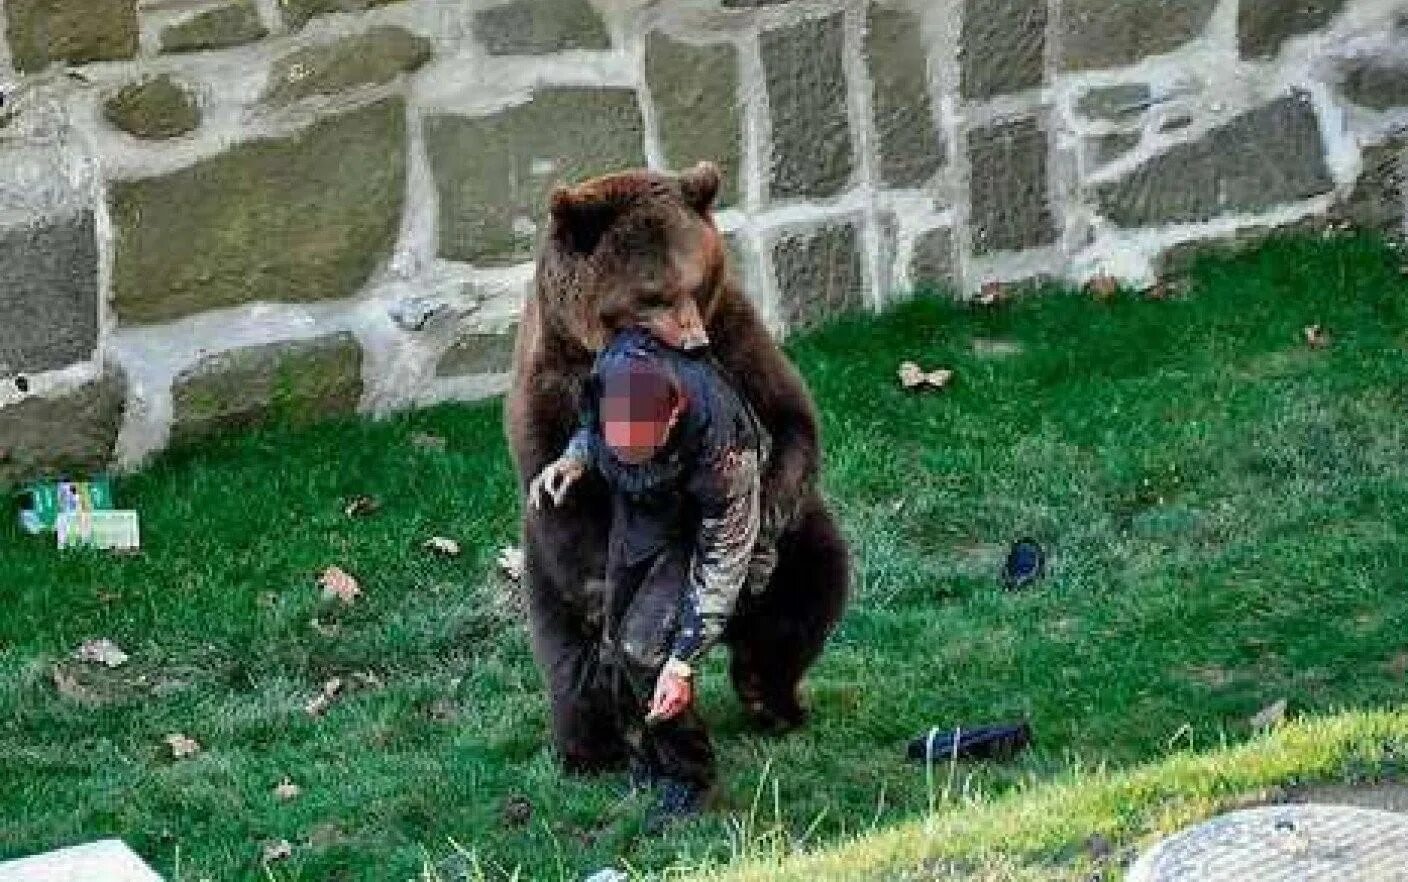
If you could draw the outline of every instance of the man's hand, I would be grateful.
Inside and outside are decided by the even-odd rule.
[[[545,467],[531,482],[528,491],[528,503],[535,509],[541,508],[543,497],[550,499],[553,505],[559,505],[570,488],[585,472],[585,463],[575,458],[564,456]]]
[[[685,711],[691,705],[693,697],[692,672],[688,665],[672,658],[662,670],[658,678],[651,707],[645,721],[648,725],[663,722],[674,718]]]

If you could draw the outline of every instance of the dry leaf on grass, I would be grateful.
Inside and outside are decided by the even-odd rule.
[[[1250,719],[1250,723],[1253,729],[1260,731],[1274,728],[1283,722],[1288,708],[1288,701],[1283,698],[1264,708]]]
[[[320,635],[326,638],[336,637],[340,632],[340,626],[336,623],[324,623],[319,617],[313,617],[308,624]]]
[[[1085,292],[1098,301],[1106,301],[1115,297],[1119,291],[1119,282],[1117,278],[1101,272],[1088,280],[1084,286]]]
[[[281,861],[289,858],[292,854],[292,845],[286,840],[281,839],[276,841],[269,842],[264,845],[262,851],[262,858],[265,863],[271,863]]]
[[[458,557],[462,551],[459,543],[452,539],[436,536],[425,541],[422,545],[423,549],[446,557]]]
[[[1385,664],[1385,669],[1392,677],[1401,678],[1408,674],[1408,652],[1399,652],[1389,659]]]
[[[129,658],[128,654],[112,641],[106,638],[87,640],[74,651],[73,656],[76,660],[103,665],[109,668],[117,668],[124,664]]]
[[[165,736],[163,740],[170,750],[173,758],[178,760],[193,756],[200,752],[202,746],[196,741],[181,733],[175,733]]]
[[[1319,324],[1304,327],[1303,333],[1306,344],[1311,348],[1316,349],[1320,349],[1328,347],[1331,342],[1331,338],[1328,332]]]
[[[273,795],[277,800],[286,802],[298,798],[301,794],[302,790],[300,786],[293,782],[286,776],[273,790]]]
[[[356,579],[339,567],[331,566],[326,569],[319,578],[319,584],[323,590],[324,599],[339,599],[345,604],[352,604],[362,592]]]
[[[374,497],[367,495],[354,496],[344,504],[344,514],[350,518],[369,516],[376,513],[381,507],[380,502]]]
[[[305,711],[311,716],[321,716],[330,706],[332,702],[342,690],[343,684],[340,678],[334,677],[324,683],[319,693],[305,704]]]
[[[497,558],[497,565],[504,576],[515,582],[521,581],[524,568],[524,555],[521,548],[510,546],[506,546],[501,549]]]
[[[954,374],[953,370],[941,369],[926,372],[916,363],[909,360],[901,364],[897,372],[900,381],[903,388],[910,390],[929,388],[941,390],[947,387],[952,381]]]
[[[447,449],[447,441],[443,437],[428,433],[417,432],[412,435],[410,440],[413,446],[419,449],[431,451],[442,452]]]
[[[433,722],[445,724],[454,722],[458,716],[458,710],[455,704],[447,699],[442,698],[434,701],[425,710],[426,716]]]

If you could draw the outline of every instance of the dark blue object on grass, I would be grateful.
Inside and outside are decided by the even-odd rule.
[[[1027,538],[1014,543],[1004,565],[1001,578],[1004,588],[1010,591],[1018,591],[1029,587],[1045,575],[1045,553],[1039,544],[1034,540]]]

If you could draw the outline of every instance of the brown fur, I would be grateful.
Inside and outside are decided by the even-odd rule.
[[[750,714],[761,725],[774,729],[796,726],[806,717],[796,691],[845,607],[849,575],[848,549],[815,486],[820,460],[818,421],[809,392],[740,289],[728,280],[725,249],[710,212],[719,183],[717,168],[704,164],[679,175],[634,170],[558,189],[551,198],[552,217],[538,262],[536,289],[525,305],[515,352],[515,379],[506,404],[506,430],[522,488],[563,450],[575,423],[580,393],[595,354],[614,328],[692,296],[699,306],[717,359],[774,437],[774,456],[763,483],[764,503],[788,517],[791,525],[779,543],[780,563],[767,591],[742,603],[728,633],[733,681]],[[555,741],[569,769],[588,770],[611,766],[624,754],[602,697],[590,686],[600,625],[608,502],[602,483],[589,476],[573,489],[562,507],[524,511],[525,578],[534,651],[551,693]]]

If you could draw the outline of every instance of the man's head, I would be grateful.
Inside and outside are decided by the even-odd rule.
[[[674,375],[664,363],[649,357],[628,357],[604,366],[601,373],[601,423],[605,443],[622,462],[638,466],[654,457],[666,443],[685,406],[685,400]]]

